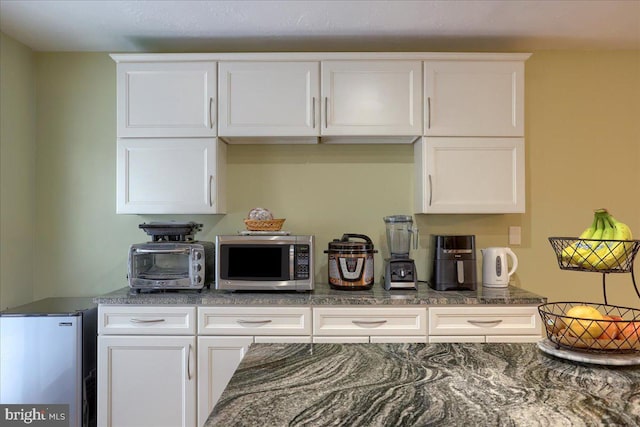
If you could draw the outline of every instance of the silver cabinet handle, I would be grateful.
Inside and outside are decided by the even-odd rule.
[[[429,206],[433,205],[432,204],[432,195],[433,191],[432,184],[432,178],[431,174],[428,175],[429,189]]]
[[[129,323],[143,324],[158,323],[165,322],[165,318],[153,319],[147,319],[131,318]]]
[[[213,115],[213,106],[214,98],[212,97],[210,97],[209,102],[209,124],[211,129],[212,129],[214,124]]]
[[[325,109],[324,107],[325,128],[328,128],[328,97],[325,97]]]
[[[381,325],[387,323],[387,320],[381,319],[383,320],[352,320],[352,323],[358,325],[362,324],[363,325]]]
[[[430,129],[431,127],[431,99],[429,96],[427,99],[427,103],[428,121],[427,125],[428,124],[427,128]]]
[[[496,320],[483,320],[485,321],[479,320],[467,320],[467,322],[473,325],[479,325],[483,326],[496,325],[500,324],[503,320],[502,319],[498,319]]]
[[[316,98],[314,97],[312,97],[312,126],[314,130],[316,127]]]
[[[210,207],[214,206],[213,205],[213,198],[212,194],[213,186],[213,182],[214,178],[213,175],[210,175],[209,178],[209,189],[208,187],[209,203]]]
[[[191,370],[191,362],[192,346],[190,343],[188,348],[187,363],[187,379],[190,380],[192,379]]]
[[[236,323],[243,324],[253,325],[258,324],[265,324],[270,323],[273,321],[269,319],[259,320],[246,320],[240,319],[236,321],[238,322]]]

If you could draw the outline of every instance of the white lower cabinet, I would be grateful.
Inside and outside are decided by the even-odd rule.
[[[536,306],[449,306],[445,307],[429,307],[429,342],[535,342],[541,339],[542,333],[540,318]]]
[[[198,314],[198,426],[203,426],[235,371],[252,343],[311,343],[311,307],[229,307],[198,307]]]
[[[198,336],[198,426],[203,426],[212,410],[253,341],[253,337],[220,337]]]
[[[98,312],[98,426],[103,427],[157,427],[196,426],[196,386],[197,378],[195,324],[195,307],[121,305],[123,306],[100,306]]]
[[[239,364],[253,343],[405,343],[446,342],[535,342],[541,338],[541,326],[536,306],[456,306],[436,307],[416,306],[388,307],[374,306],[288,307],[217,307],[129,305],[100,305],[98,317],[98,427],[203,426]]]
[[[196,344],[194,336],[107,336],[98,337],[98,426],[130,427],[161,427],[194,426],[196,421]]]

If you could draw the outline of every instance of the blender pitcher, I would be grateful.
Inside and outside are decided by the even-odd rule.
[[[386,236],[391,258],[398,259],[408,259],[411,246],[411,239],[413,233],[414,249],[418,248],[418,240],[417,235],[418,229],[413,227],[413,221],[411,216],[403,215],[394,215],[390,216],[384,217],[384,221],[386,225]]]

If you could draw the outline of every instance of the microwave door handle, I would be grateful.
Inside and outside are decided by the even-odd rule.
[[[295,272],[295,249],[294,245],[290,245],[289,248],[289,280],[293,280],[295,276],[294,274]]]
[[[182,249],[136,249],[136,252],[143,253],[183,253],[187,254],[191,252],[188,248],[184,248]]]

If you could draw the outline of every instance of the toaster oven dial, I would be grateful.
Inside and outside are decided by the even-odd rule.
[[[194,254],[196,260],[200,260],[202,257],[202,253],[198,251],[197,250]]]
[[[197,283],[201,283],[202,281],[202,277],[199,275],[197,275],[196,278]]]

